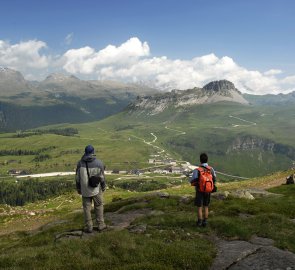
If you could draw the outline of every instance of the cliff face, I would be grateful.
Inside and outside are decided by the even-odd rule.
[[[138,111],[145,111],[149,115],[154,115],[162,112],[169,107],[179,108],[180,107],[187,107],[195,105],[213,103],[223,101],[227,101],[239,103],[244,104],[248,104],[248,101],[246,101],[240,92],[235,88],[234,84],[225,80],[220,81],[215,81],[208,84],[203,87],[205,88],[196,88],[182,91],[178,90],[174,90],[169,93],[159,94],[154,96],[150,96],[138,97],[136,101],[129,106],[129,112]]]
[[[260,150],[273,152],[275,154],[280,154],[285,155],[292,159],[295,159],[295,149],[292,147],[287,145],[276,143],[270,140],[252,136],[240,136],[236,138],[228,148],[226,152],[227,153],[234,151],[251,150],[260,149]]]
[[[234,90],[240,93],[235,87],[235,86],[232,82],[225,80],[221,80],[219,81],[213,81],[204,86],[203,89],[207,90],[208,91],[221,92],[225,92],[229,91]]]

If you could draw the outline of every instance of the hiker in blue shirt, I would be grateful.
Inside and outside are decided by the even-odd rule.
[[[216,174],[213,168],[208,165],[208,157],[206,153],[202,153],[200,156],[200,166],[194,170],[193,169],[193,174],[191,178],[190,179],[190,183],[195,186],[196,193],[195,204],[197,206],[198,210],[198,215],[197,226],[201,226],[206,227],[209,212],[209,208],[211,193],[216,191],[216,185],[215,187],[216,179]],[[211,187],[207,193],[203,186],[200,186],[200,174],[203,174],[205,171],[208,175],[209,182],[212,180],[213,183],[207,183],[213,186]],[[203,214],[203,208],[204,210],[204,217]]]

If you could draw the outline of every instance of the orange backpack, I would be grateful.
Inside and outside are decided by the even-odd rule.
[[[213,177],[211,171],[211,167],[207,166],[208,167],[201,167],[197,168],[197,169],[199,173],[198,179],[199,191],[202,192],[211,193],[213,190],[214,186],[213,181]]]

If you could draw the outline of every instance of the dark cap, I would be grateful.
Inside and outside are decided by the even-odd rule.
[[[85,147],[85,154],[87,154],[85,155],[94,154],[94,147],[91,145],[89,145]]]

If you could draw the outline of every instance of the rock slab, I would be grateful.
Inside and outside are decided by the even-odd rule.
[[[277,248],[272,246],[273,242],[271,239],[262,238],[258,237],[252,237],[251,243],[244,241],[233,241],[217,240],[216,244],[217,246],[218,252],[214,262],[212,266],[211,265],[211,270],[251,270],[286,269],[290,270],[295,269],[295,254],[288,251],[281,250]]]

